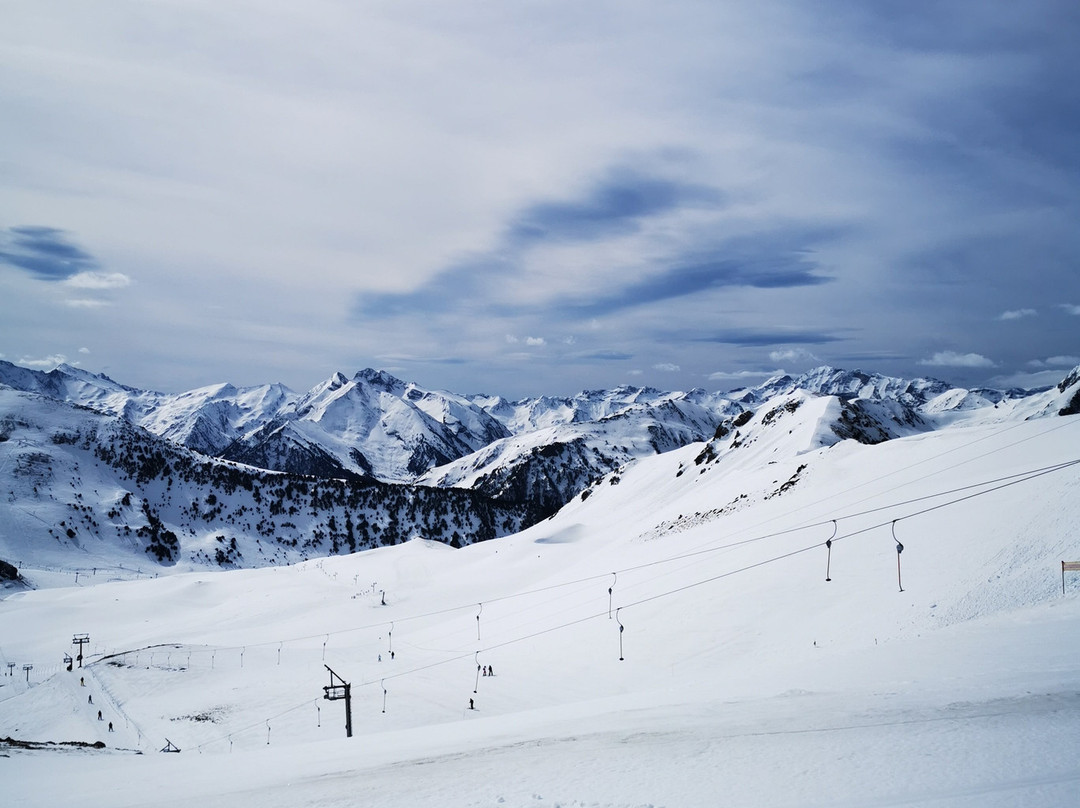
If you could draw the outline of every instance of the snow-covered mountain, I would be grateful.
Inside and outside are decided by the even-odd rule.
[[[543,396],[513,402],[496,396],[464,395],[425,389],[381,371],[363,370],[350,379],[338,373],[301,396],[280,385],[239,388],[222,384],[175,395],[142,391],[67,365],[44,374],[0,362],[0,384],[118,416],[174,443],[252,467],[334,480],[377,480],[470,490],[516,509],[527,523],[549,516],[599,479],[637,460],[694,443],[710,441],[699,456],[716,456],[726,449],[754,443],[797,408],[813,404],[819,445],[849,438],[869,445],[915,433],[983,422],[1051,416],[1078,410],[1078,369],[1065,376],[1057,387],[1038,391],[963,390],[934,379],[908,380],[822,366],[799,376],[776,376],[753,388],[713,394],[699,389],[683,393],[625,386],[606,391],[593,389],[568,398]]]
[[[428,390],[402,381],[386,373],[367,369],[348,379],[339,373],[278,411],[274,419],[244,435],[224,451],[221,456],[270,469],[331,476],[370,476],[384,480],[409,483],[431,468],[453,461],[509,434],[500,422],[462,396]]]
[[[34,371],[0,360],[0,385],[35,393],[121,417],[166,439],[214,457],[231,444],[238,436],[269,419],[295,399],[296,395],[281,384],[269,384],[256,387],[237,388],[229,384],[219,384],[177,394],[169,394],[139,389],[119,384],[103,374],[95,374],[63,363],[50,372]]]
[[[493,502],[473,492],[391,484],[373,480],[323,479],[268,471],[203,456],[113,416],[33,393],[0,388],[0,491],[5,500],[0,512],[0,559],[31,565],[160,567],[267,566],[401,542],[418,536],[458,546],[514,532],[525,524],[525,508]]]
[[[434,466],[454,460],[511,433],[500,422],[465,397],[404,382],[384,372],[367,369],[348,379],[338,372],[302,396],[277,383],[239,389],[226,383],[172,395],[119,385],[107,377],[64,364],[47,373],[29,370],[0,360],[0,386],[41,394],[121,417],[160,436],[205,454],[231,459],[268,469],[326,477],[372,477],[385,481],[410,482]]]
[[[664,393],[646,388],[621,387],[611,391],[588,391],[573,398],[540,398],[511,402],[500,399],[473,398],[516,431],[513,437],[494,442],[482,450],[430,471],[418,480],[425,484],[472,488],[499,499],[534,504],[545,514],[554,512],[593,481],[637,459],[713,438],[705,453],[715,453],[722,438],[735,447],[752,443],[784,415],[815,398],[821,398],[816,429],[819,445],[850,439],[870,444],[962,423],[1044,416],[1067,412],[1077,390],[1075,370],[1051,391],[967,391],[933,379],[908,380],[822,366],[798,377],[774,376],[757,387],[714,395],[697,389],[688,393]]]
[[[471,488],[499,500],[526,503],[544,517],[550,515],[592,482],[639,458],[666,452],[712,437],[725,412],[741,411],[740,406],[718,396],[711,399],[694,394],[666,394],[640,389],[620,388],[609,395],[586,393],[576,399],[536,399],[508,406],[515,414],[504,413],[522,432],[497,441],[461,459],[435,468],[419,479],[422,484]]]

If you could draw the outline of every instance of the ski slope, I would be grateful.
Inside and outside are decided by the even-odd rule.
[[[821,447],[816,416],[807,407],[790,414],[790,428],[703,461],[701,443],[634,463],[526,532],[460,549],[424,541],[278,568],[189,572],[150,580],[102,581],[53,573],[39,590],[9,594],[0,604],[0,665],[16,664],[0,688],[0,736],[18,740],[104,742],[106,749],[0,747],[4,803],[41,807],[74,798],[88,806],[644,806],[1066,806],[1080,801],[1080,574],[1062,590],[1060,561],[1080,559],[1080,416],[966,426],[867,446],[848,441]],[[344,702],[323,700],[328,666],[352,684],[352,738],[345,739]],[[74,633],[91,637],[85,668],[63,669]],[[161,755],[167,739],[183,751]]]

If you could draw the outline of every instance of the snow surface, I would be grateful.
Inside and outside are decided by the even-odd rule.
[[[527,532],[457,550],[423,541],[277,568],[183,573],[146,581],[30,572],[40,589],[10,594],[0,602],[0,672],[0,732],[0,739],[103,742],[106,749],[27,750],[0,743],[3,804],[41,807],[71,800],[89,806],[694,806],[1066,806],[1080,803],[1080,573],[1061,582],[1061,560],[1080,560],[1080,416],[957,427],[865,447],[848,440],[827,447],[792,414],[789,441],[758,440],[701,463],[702,443],[636,462]],[[326,664],[352,683],[353,739],[344,738],[344,702],[323,700]],[[78,632],[90,634],[86,667],[67,672],[61,661]],[[492,665],[495,676],[478,676],[477,665]],[[161,755],[167,739],[184,751]]]

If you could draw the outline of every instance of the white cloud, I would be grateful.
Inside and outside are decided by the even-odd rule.
[[[90,349],[84,346],[84,347],[79,348],[79,353],[82,354],[89,354],[91,353]]]
[[[108,301],[91,298],[76,298],[74,299],[68,299],[64,301],[65,305],[72,308],[98,308],[113,305]]]
[[[1069,314],[1076,316],[1080,316],[1080,305],[1072,304],[1060,304],[1060,307],[1064,310]]]
[[[774,362],[819,362],[820,360],[812,353],[804,349],[785,349],[770,352],[769,359]]]
[[[780,370],[766,371],[768,370],[756,371],[744,370],[735,372],[714,372],[707,377],[711,381],[724,381],[735,380],[737,381],[750,380],[762,378],[766,379],[778,375],[783,375],[786,371]]]
[[[1035,309],[1026,308],[1022,309],[1004,311],[998,318],[1002,320],[1010,320],[1021,319],[1027,317],[1032,317],[1037,316],[1037,312]]]
[[[542,346],[546,344],[545,338],[540,337],[527,337],[525,341],[527,346]]]
[[[936,352],[930,359],[920,360],[918,364],[928,366],[978,368],[995,367],[995,362],[979,354],[973,353],[962,354],[951,351]]]
[[[1052,367],[1058,367],[1071,368],[1080,365],[1080,356],[1064,355],[1059,355],[1046,358],[1033,360],[1027,363],[1029,366],[1037,368]]]
[[[1001,389],[1014,388],[1029,389],[1052,386],[1060,382],[1064,374],[1062,370],[1045,370],[1028,373],[1020,372],[991,378],[988,382],[991,386]]]
[[[103,272],[88,271],[74,275],[64,281],[65,285],[76,288],[97,290],[123,288],[131,285],[131,279],[125,274],[118,272],[107,273]]]
[[[677,372],[682,369],[679,365],[671,363],[659,363],[652,366],[654,370],[665,372]]]
[[[29,357],[22,357],[16,364],[28,367],[53,369],[59,365],[66,362],[66,356],[61,354],[56,354],[36,359]]]
[[[511,334],[507,334],[505,339],[508,344],[518,344],[520,340],[516,336]]]

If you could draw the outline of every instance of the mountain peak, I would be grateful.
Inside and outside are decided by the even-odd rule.
[[[402,388],[406,385],[403,381],[384,371],[367,368],[356,373],[353,380],[359,382],[365,383],[373,387],[389,392]]]
[[[136,389],[119,383],[102,373],[95,373],[67,363],[61,363],[45,375],[53,377],[61,376],[100,385],[104,382],[106,386],[132,391]]]

